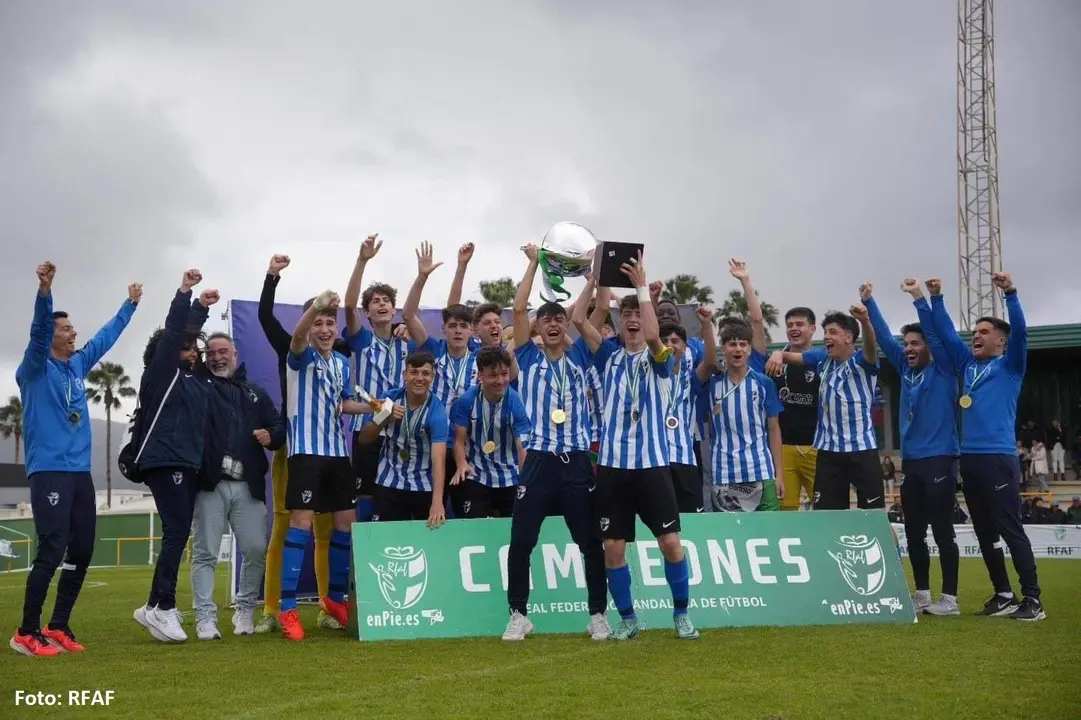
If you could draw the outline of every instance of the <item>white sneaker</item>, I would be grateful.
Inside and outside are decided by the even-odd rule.
[[[529,619],[518,611],[514,611],[511,616],[506,629],[502,637],[503,641],[521,641],[534,630],[533,625]]]
[[[146,619],[148,623],[156,628],[164,638],[164,642],[185,642],[188,638],[180,624],[176,609],[162,610],[158,608],[152,608],[146,612]]]
[[[921,612],[926,608],[930,606],[932,602],[931,594],[929,590],[918,590],[912,597],[915,609],[917,613]]]
[[[149,619],[149,614],[153,609],[146,606],[141,606],[135,610],[133,616],[136,621],[141,625],[156,639],[162,642],[169,642],[169,639],[158,629],[156,625],[152,624]]]
[[[960,610],[958,605],[956,596],[944,594],[942,594],[938,602],[929,605],[923,609],[924,613],[939,616],[953,616],[960,615]]]
[[[587,627],[587,631],[591,636],[592,640],[599,641],[604,641],[610,639],[612,631],[605,614],[598,613],[591,616],[590,621]]]
[[[203,640],[221,640],[222,637],[217,628],[215,618],[208,617],[197,621],[196,628],[198,639]]]
[[[234,634],[238,636],[251,635],[255,634],[254,617],[254,610],[251,608],[238,608],[234,614],[232,620],[234,628]]]

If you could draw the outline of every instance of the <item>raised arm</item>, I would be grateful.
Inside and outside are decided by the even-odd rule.
[[[861,304],[850,306],[850,312],[860,325],[862,338],[862,358],[865,365],[878,367],[878,347],[875,330],[870,321],[867,307]],[[896,368],[901,373],[901,365]]]
[[[597,289],[594,301],[594,308],[589,318],[589,323],[599,331],[602,331],[606,321],[610,315],[612,294],[610,288],[601,286]]]
[[[918,280],[909,276],[902,281],[902,289],[912,297],[914,305],[924,338],[934,363],[944,372],[949,375],[953,375],[957,372],[952,359],[946,351],[938,333],[930,304],[924,296]]]
[[[761,304],[745,263],[734,259],[729,259],[729,273],[740,281],[747,305],[752,329],[752,348],[764,355],[767,351],[767,340],[765,322]]]
[[[321,311],[330,309],[336,312],[340,302],[339,296],[328,290],[320,294],[308,309],[303,313],[296,326],[292,335],[289,350],[292,355],[299,356],[309,344],[309,335],[316,318]]]
[[[873,288],[870,282],[860,285],[860,297],[869,317],[870,324],[886,358],[898,373],[902,375],[907,365],[903,348],[893,335],[878,306],[872,295]]]
[[[592,296],[596,280],[591,275],[582,290],[574,306],[571,318],[572,322],[591,353],[595,355],[603,340],[600,331],[590,322],[587,316],[589,301]]]
[[[352,273],[348,283],[344,299],[346,326],[346,335],[351,336],[357,335],[361,327],[361,316],[358,307],[360,299],[364,272],[367,264],[377,253],[382,245],[382,241],[377,241],[378,233],[368,236],[362,244]]]
[[[280,280],[280,272],[290,265],[290,259],[288,255],[274,254],[270,260],[258,304],[258,316],[259,322],[270,345],[280,355],[284,355],[288,350],[291,337],[273,313],[277,285]]]
[[[175,372],[179,362],[180,353],[184,346],[187,324],[190,312],[190,300],[193,287],[202,281],[201,272],[195,268],[184,272],[181,283],[167,313],[162,334],[149,365],[144,372],[144,383],[148,378],[157,381]]]
[[[468,265],[473,256],[474,250],[474,243],[466,243],[461,246],[458,251],[456,269],[447,298],[447,307],[454,305],[461,304],[461,300],[463,293],[464,283],[464,279]]]
[[[418,317],[418,310],[423,289],[431,273],[443,263],[434,263],[431,244],[427,242],[422,242],[421,246],[416,252],[418,273],[408,295],[402,311],[403,315],[403,320],[416,347],[422,346],[428,339],[429,335],[424,325]]]
[[[802,366],[816,364],[811,362],[806,361],[803,353],[787,351],[776,351],[770,355],[766,363],[765,374],[772,376],[776,376],[781,374],[785,365],[791,365]]]
[[[718,364],[717,346],[712,319],[712,312],[704,305],[695,310],[701,325],[701,338],[703,345],[703,357],[694,370],[699,383],[705,386],[716,371]]]
[[[46,261],[37,267],[39,286],[35,299],[35,307],[30,332],[30,339],[22,360],[16,371],[16,378],[19,383],[39,377],[43,373],[49,354],[55,330],[51,290],[51,286],[56,270],[55,264]]]
[[[128,297],[111,320],[98,331],[85,346],[78,351],[71,361],[79,366],[79,372],[84,376],[89,373],[100,360],[115,344],[124,330],[128,326],[142,295],[142,284],[134,283],[128,286]]]
[[[953,367],[960,373],[972,358],[971,351],[960,338],[948,313],[941,291],[942,286],[940,278],[931,278],[926,281],[926,286],[931,296],[931,312],[935,330]]]
[[[529,300],[538,266],[538,248],[532,244],[528,244],[524,249],[528,262],[523,278],[517,289],[513,307],[514,343],[516,348],[524,347],[526,343],[531,342],[530,331],[530,321],[528,315]]]
[[[637,257],[621,266],[621,272],[631,280],[635,288],[639,302],[641,330],[649,349],[655,360],[662,361],[671,352],[663,343],[660,338],[659,326],[655,310],[651,301],[646,269],[644,265],[643,254],[639,249]]]
[[[994,273],[993,281],[996,286],[1004,292],[1010,330],[1005,356],[1007,365],[1011,371],[1020,376],[1025,374],[1027,366],[1027,326],[1023,311],[1016,290],[1009,273]]]

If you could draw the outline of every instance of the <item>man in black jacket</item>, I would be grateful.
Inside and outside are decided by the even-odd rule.
[[[265,389],[247,380],[245,367],[238,364],[237,352],[231,337],[223,332],[208,336],[204,372],[212,382],[206,427],[202,470],[197,477],[198,492],[195,499],[193,531],[192,583],[198,638],[202,640],[222,639],[217,627],[217,608],[213,600],[216,568],[222,539],[228,523],[237,541],[231,552],[239,550],[243,557],[233,625],[235,635],[255,634],[254,614],[264,570],[266,553],[266,532],[265,477],[268,467],[265,449],[276,450],[285,444],[285,422]]]

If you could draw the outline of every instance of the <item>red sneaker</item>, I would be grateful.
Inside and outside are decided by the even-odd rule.
[[[335,601],[328,597],[323,597],[320,601],[321,608],[337,621],[342,628],[346,628],[349,623],[349,610],[346,604]]]
[[[304,631],[298,615],[295,608],[279,614],[279,623],[283,637],[289,640],[299,641],[304,639]]]
[[[52,645],[39,633],[22,634],[18,629],[11,639],[9,644],[12,649],[21,654],[32,657],[50,657],[60,654],[60,650]]]
[[[78,642],[69,628],[53,629],[48,627],[42,630],[42,634],[49,643],[63,652],[76,653],[85,651],[85,647]]]

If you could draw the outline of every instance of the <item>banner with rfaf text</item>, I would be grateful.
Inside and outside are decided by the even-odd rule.
[[[887,518],[881,511],[684,515],[681,537],[690,566],[690,613],[698,628],[861,623],[914,623],[914,611]],[[450,521],[438,530],[429,530],[423,522],[363,523],[353,524],[353,552],[359,635],[362,640],[500,636],[507,622],[506,567],[510,533],[510,519]],[[537,633],[583,633],[588,621],[583,560],[560,517],[547,520],[531,559],[531,590],[529,614]],[[627,558],[633,574],[636,612],[647,628],[672,627],[672,599],[664,576],[663,559],[656,541],[643,539],[627,547]],[[646,528],[639,524],[638,538],[652,538]],[[618,614],[609,603],[610,621],[618,622]]]

